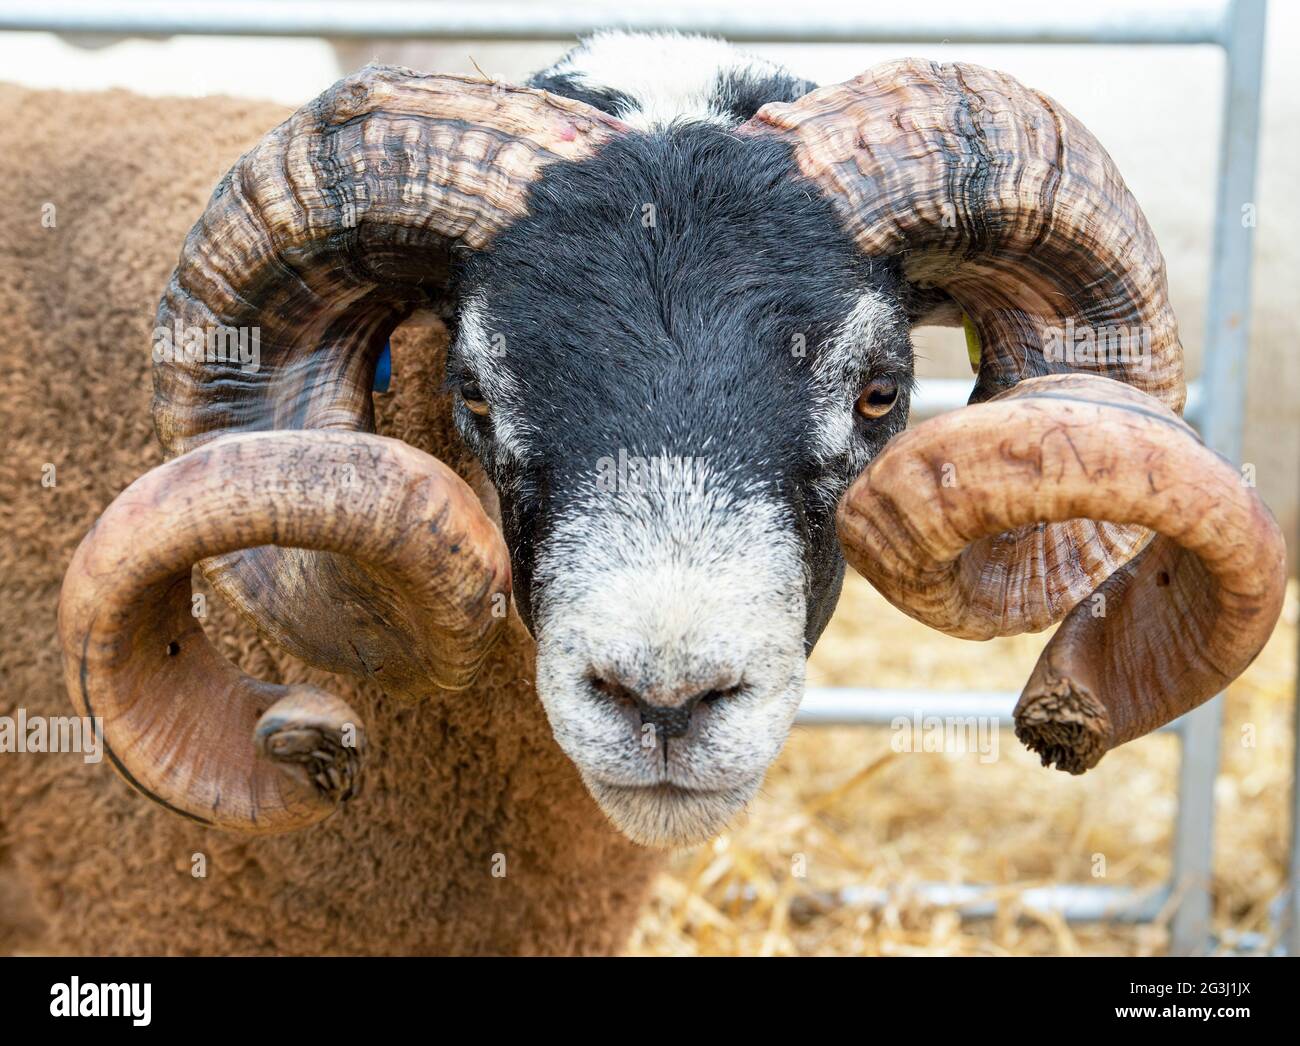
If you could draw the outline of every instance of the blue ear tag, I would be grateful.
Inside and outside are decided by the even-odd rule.
[[[376,365],[373,384],[373,391],[378,392],[387,392],[391,381],[391,342],[386,340]]]

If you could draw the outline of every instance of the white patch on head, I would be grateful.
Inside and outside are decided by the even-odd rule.
[[[462,301],[457,330],[456,350],[478,382],[492,408],[493,435],[497,453],[504,459],[526,460],[527,435],[517,423],[517,413],[511,411],[511,405],[522,402],[523,395],[516,376],[506,368],[504,358],[508,348],[505,333],[496,329],[483,297],[475,295]]]
[[[576,764],[593,796],[620,830],[645,845],[683,845],[711,837],[745,807],[783,744],[803,692],[805,609],[803,562],[788,514],[775,503],[713,475],[698,461],[690,490],[602,490],[595,482],[555,525],[539,552],[535,581],[543,595],[536,622],[538,641],[537,685],[557,742]],[[593,678],[612,679],[668,705],[679,695],[739,687],[739,691],[695,707],[686,736],[655,740],[650,747],[636,706],[611,699],[592,685]]]
[[[867,466],[870,449],[855,434],[854,405],[856,396],[854,386],[865,366],[900,322],[896,304],[876,291],[866,291],[845,318],[835,336],[818,354],[813,371],[814,408],[812,418],[813,445],[819,462],[826,464],[848,454],[847,475],[856,476]],[[838,474],[824,474],[819,481],[818,492],[833,501],[839,498],[841,478]]]
[[[757,77],[789,75],[777,64],[749,55],[720,39],[673,33],[632,33],[614,31],[595,34],[547,72],[572,77],[577,84],[592,91],[613,90],[632,98],[635,107],[619,109],[617,117],[642,132],[660,129],[679,120],[699,121],[729,126],[736,122],[716,92],[720,73],[747,72]]]

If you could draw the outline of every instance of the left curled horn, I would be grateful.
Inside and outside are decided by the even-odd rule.
[[[178,353],[155,362],[153,414],[167,456],[182,454],[226,433],[267,430],[373,432],[372,388],[375,366],[391,330],[414,310],[450,306],[452,251],[480,248],[527,209],[529,190],[549,163],[586,158],[624,126],[590,106],[529,89],[374,66],[340,82],[272,131],[227,173],[189,235],[157,313],[159,330],[253,329],[261,333],[258,367]],[[261,631],[308,664],[373,680],[386,690],[420,694],[432,685],[461,689],[473,679],[484,647],[430,650],[410,609],[360,565],[332,552],[265,546],[205,560],[200,567],[215,589]]]
[[[1194,708],[1246,668],[1267,639],[1280,611],[1285,576],[1284,547],[1278,527],[1255,494],[1176,417],[1184,402],[1183,360],[1160,251],[1140,209],[1098,141],[1058,104],[1002,74],[970,65],[904,60],[875,67],[852,81],[812,92],[794,103],[766,105],[741,132],[787,141],[803,175],[831,201],[864,254],[897,260],[921,302],[954,302],[978,334],[981,352],[972,405],[894,438],[840,504],[839,531],[847,560],[905,612],[952,635],[976,639],[1040,630],[1066,617],[1016,709],[1018,734],[1047,761],[1076,773],[1094,765],[1106,750]],[[1097,374],[1072,376],[1069,356],[1052,351],[1074,330],[1126,332],[1125,351],[1091,361]],[[1081,603],[1096,591],[1107,597],[1107,616],[1093,619]]]

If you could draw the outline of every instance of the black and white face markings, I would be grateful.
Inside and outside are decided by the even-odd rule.
[[[751,118],[763,104],[772,101],[793,101],[817,87],[815,83],[794,76],[776,64],[746,53],[719,39],[670,33],[636,34],[614,31],[595,34],[550,67],[532,77],[527,84],[588,103],[642,131],[662,130],[683,122],[701,122],[731,128]]]
[[[780,143],[739,137],[707,120],[616,139],[588,162],[552,166],[534,188],[528,214],[461,269],[461,309],[447,377],[459,391],[456,424],[497,485],[520,612],[538,640],[538,689],[555,735],[606,813],[629,837],[650,845],[684,845],[715,833],[746,804],[782,746],[802,693],[805,657],[834,609],[844,569],[832,518],[839,496],[875,452],[905,424],[912,369],[909,329],[895,269],[860,256],[825,202],[799,180],[787,148]],[[897,396],[866,415],[854,405],[872,379]]]

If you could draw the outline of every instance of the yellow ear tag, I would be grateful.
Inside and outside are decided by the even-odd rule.
[[[969,316],[962,312],[962,324],[965,336],[969,362],[973,373],[978,374],[981,361],[981,341],[979,333]]]

